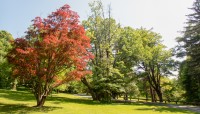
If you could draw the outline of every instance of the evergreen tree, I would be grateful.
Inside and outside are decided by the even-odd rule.
[[[184,34],[183,37],[179,38],[178,41],[178,42],[182,42],[182,48],[184,48],[184,53],[183,51],[181,55],[185,55],[187,56],[187,60],[186,61],[182,63],[180,74],[180,76],[184,89],[185,87],[186,93],[186,99],[193,102],[198,101],[199,103],[200,99],[200,58],[200,50],[199,52],[200,46],[200,0],[196,0],[194,3],[192,8],[189,9],[193,10],[193,13],[189,15],[188,16],[188,20],[187,25],[185,28]],[[182,52],[183,50],[183,49],[181,50]]]

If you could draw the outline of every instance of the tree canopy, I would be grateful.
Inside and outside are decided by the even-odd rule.
[[[105,100],[108,102],[117,95],[123,93],[127,93],[126,90],[127,86],[136,83],[136,77],[138,77],[137,71],[133,71],[135,67],[142,68],[145,73],[152,90],[156,92],[156,93],[162,103],[162,92],[160,83],[161,77],[166,75],[170,73],[170,64],[173,63],[171,58],[172,54],[171,50],[166,50],[164,46],[161,41],[161,36],[151,30],[147,30],[143,28],[139,29],[134,29],[130,27],[121,27],[120,23],[116,23],[115,19],[112,18],[111,15],[110,7],[108,7],[108,16],[105,15],[103,6],[100,1],[96,1],[89,4],[91,9],[91,14],[87,20],[83,21],[83,24],[86,29],[88,35],[91,39],[92,50],[90,51],[95,55],[95,59],[90,64],[93,71],[92,77],[86,77],[82,78],[82,82],[87,86],[94,100]]]
[[[24,38],[18,38],[14,40],[12,44],[13,48],[9,53],[7,57],[8,57],[9,62],[13,64],[14,75],[20,77],[20,79],[24,80],[30,83],[32,87],[33,92],[37,100],[37,106],[40,107],[44,105],[45,100],[48,95],[52,90],[54,88],[62,84],[75,79],[79,79],[87,74],[90,74],[91,72],[87,70],[87,62],[94,56],[88,51],[91,47],[90,44],[90,40],[85,34],[84,28],[79,23],[78,17],[77,13],[71,10],[69,5],[65,5],[59,9],[51,14],[47,18],[43,19],[39,18],[41,17],[36,17],[33,21],[33,25],[28,29],[27,34]]]
[[[0,32],[0,88],[7,88],[9,87],[12,80],[11,77],[12,72],[11,71],[11,66],[8,62],[6,58],[6,56],[9,50],[12,48],[11,43],[11,42],[13,39],[12,35],[6,31],[2,30]]]

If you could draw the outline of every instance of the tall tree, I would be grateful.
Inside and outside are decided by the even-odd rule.
[[[116,24],[115,20],[110,16],[110,7],[108,11],[109,12],[107,18],[105,15],[103,6],[100,1],[95,1],[90,4],[91,10],[91,14],[86,21],[83,21],[83,25],[87,31],[87,35],[91,38],[92,52],[95,56],[95,58],[90,64],[93,71],[93,77],[86,77],[82,78],[82,82],[87,86],[94,100],[100,100],[108,97],[111,101],[111,96],[115,97],[116,93],[125,92],[126,86],[130,85],[136,78],[136,74],[133,68],[138,65],[142,63],[142,67],[148,75],[149,81],[151,84],[152,89],[156,92],[159,97],[162,103],[162,94],[160,84],[160,77],[168,72],[167,68],[167,64],[171,56],[171,52],[166,50],[164,45],[162,45],[161,40],[161,36],[149,30],[141,29],[134,29],[130,27],[126,27],[122,28],[120,24]]]
[[[11,48],[12,48],[11,43],[10,43],[13,39],[12,35],[6,31],[2,30],[0,32],[0,88],[4,88],[9,87],[12,79],[11,78],[11,74],[12,74],[11,70],[11,66],[8,62],[6,58],[6,55]]]
[[[93,71],[93,76],[91,79],[84,77],[82,81],[88,88],[94,100],[98,100],[103,101],[110,102],[112,93],[113,92],[119,91],[120,85],[120,80],[121,74],[118,69],[114,67],[115,54],[113,52],[115,46],[114,45],[119,33],[119,24],[118,26],[113,18],[111,18],[110,11],[110,6],[108,11],[109,13],[108,17],[105,17],[105,15],[102,3],[100,1],[96,1],[89,4],[91,8],[91,14],[86,21],[83,21],[84,26],[87,31],[88,36],[91,38],[92,52],[95,56],[95,59],[91,62],[91,67]]]
[[[149,30],[141,29],[139,32],[140,36],[142,40],[141,44],[143,45],[141,50],[142,52],[140,56],[140,68],[141,68],[145,71],[148,81],[150,85],[150,89],[152,98],[153,103],[154,102],[156,101],[154,92],[156,93],[158,97],[160,102],[163,102],[163,98],[161,86],[161,78],[162,76],[166,76],[167,74],[171,74],[170,69],[173,65],[173,61],[171,58],[172,54],[170,50],[166,50],[164,45],[161,42],[161,36],[158,34]]]
[[[179,55],[185,55],[187,56],[187,60],[182,63],[181,67],[180,78],[182,81],[183,87],[185,88],[186,92],[186,99],[193,102],[200,101],[200,69],[200,51],[199,53],[200,45],[200,4],[200,0],[195,0],[197,1],[194,1],[193,7],[190,9],[193,10],[193,13],[189,15],[188,16],[187,27],[186,25],[183,37],[178,38],[177,41],[181,44],[182,50],[180,51],[184,51]]]
[[[14,48],[9,52],[8,57],[9,62],[14,65],[14,74],[22,79],[27,81],[31,84],[34,95],[37,101],[37,107],[41,107],[44,105],[46,98],[52,89],[62,84],[75,79],[79,79],[89,73],[91,73],[87,69],[87,62],[94,56],[87,50],[90,49],[90,40],[85,34],[83,26],[79,25],[79,22],[77,13],[71,10],[69,5],[65,5],[59,9],[48,16],[48,18],[42,19],[40,17],[36,17],[33,21],[34,23],[29,29],[25,38],[18,38],[14,40],[13,45]]]

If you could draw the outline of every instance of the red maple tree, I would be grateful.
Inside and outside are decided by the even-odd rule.
[[[65,5],[59,9],[55,12],[52,12],[47,18],[43,19],[36,17],[33,21],[33,25],[28,29],[27,34],[24,38],[18,38],[14,40],[12,44],[14,48],[9,52],[8,57],[9,62],[14,65],[14,75],[21,77],[18,79],[23,79],[31,84],[34,95],[37,101],[37,107],[41,107],[44,105],[46,98],[52,89],[62,84],[75,79],[79,79],[87,74],[92,73],[87,70],[87,62],[94,57],[88,50],[91,48],[90,43],[90,39],[85,35],[85,31],[83,27],[79,23],[78,17],[77,13],[71,10],[69,5]]]

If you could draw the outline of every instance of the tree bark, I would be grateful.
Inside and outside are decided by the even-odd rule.
[[[12,90],[16,91],[17,89],[17,80],[16,77],[13,81],[12,88]]]
[[[153,102],[155,102],[155,95],[152,87],[150,87],[151,100]]]
[[[90,84],[84,76],[81,80],[82,83],[88,88],[89,92],[91,95],[93,100],[99,100],[98,96],[94,91]]]
[[[46,99],[50,92],[50,89],[48,87],[47,81],[45,85],[41,85],[43,84],[39,81],[35,84],[34,91],[33,90],[35,97],[37,101],[37,105],[34,107],[43,107],[44,103],[45,103]]]
[[[157,73],[155,73],[155,69],[153,65],[152,67],[151,64],[149,64],[150,68],[149,68],[150,70],[147,69],[147,67],[145,67],[145,71],[148,73],[147,78],[149,82],[150,86],[150,90],[152,99],[152,102],[156,102],[156,95],[157,94],[158,97],[160,102],[163,102],[162,91],[161,92],[160,79],[161,77],[159,73],[158,72],[160,71],[157,71]],[[156,92],[156,94],[154,93]]]
[[[41,98],[37,99],[37,103],[36,107],[43,107],[44,103],[45,103],[46,99],[47,96],[42,96],[44,95],[40,96],[40,97]]]
[[[146,90],[146,102],[148,102],[148,94]]]
[[[156,92],[158,96],[159,100],[159,102],[163,102],[163,98],[162,94],[161,89],[157,89]]]

